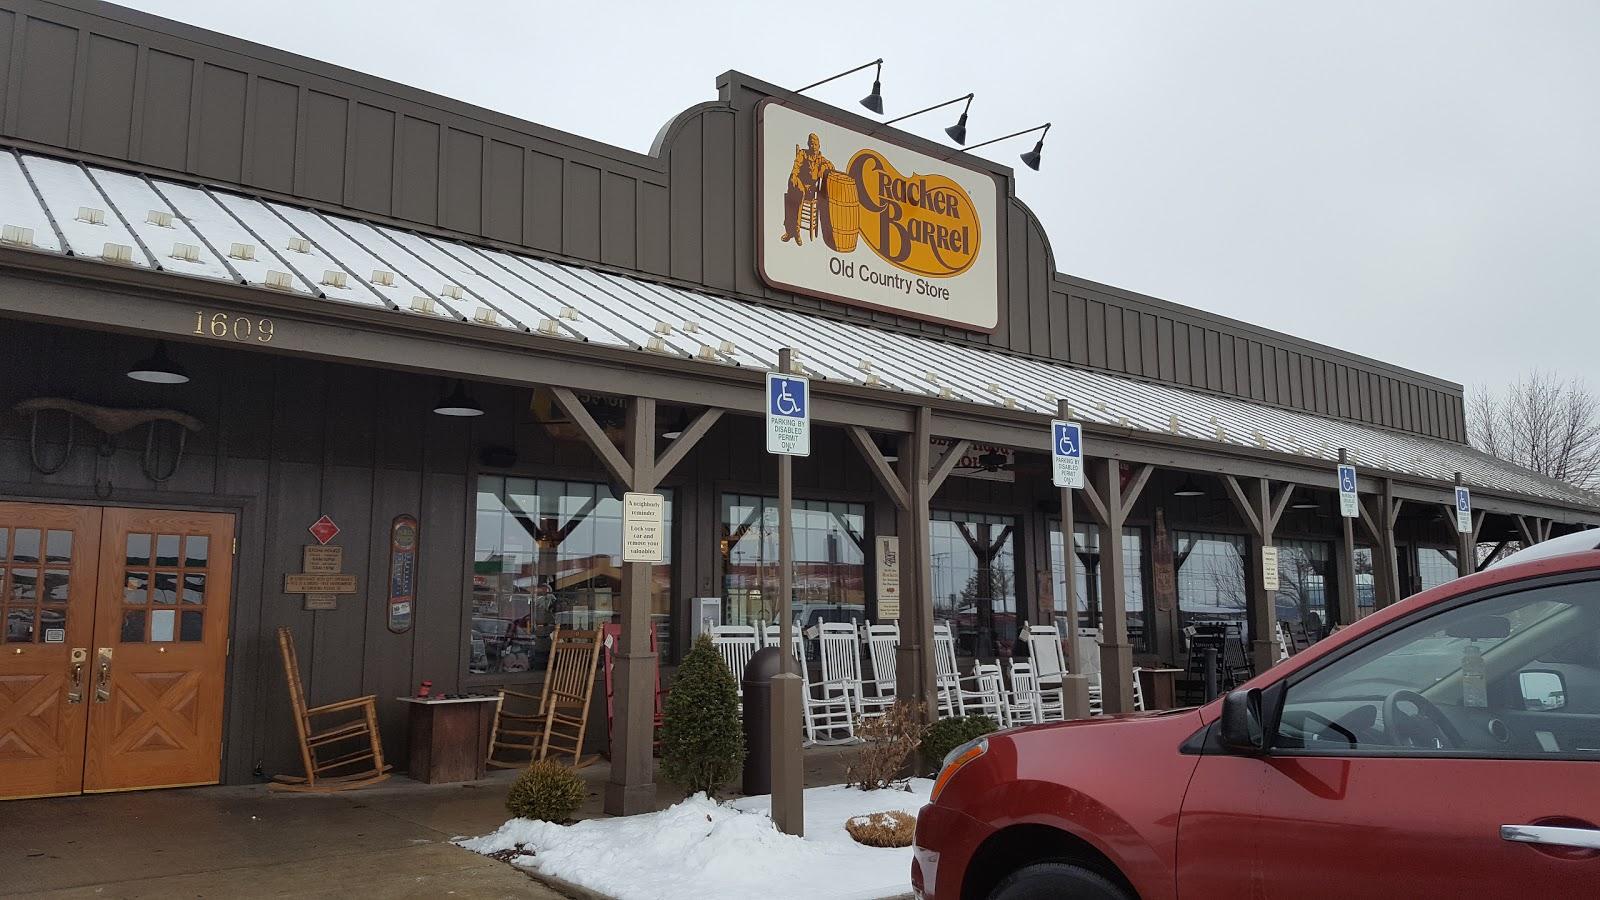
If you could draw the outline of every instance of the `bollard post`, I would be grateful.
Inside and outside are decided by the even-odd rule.
[[[1215,699],[1219,693],[1218,653],[1215,647],[1208,647],[1203,650],[1204,666],[1204,701],[1208,703]]]

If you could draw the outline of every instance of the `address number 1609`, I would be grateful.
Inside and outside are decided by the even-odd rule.
[[[272,341],[274,333],[274,322],[269,318],[261,317],[257,318],[223,313],[207,313],[203,311],[195,311],[196,318],[193,334],[242,342],[253,341],[261,343],[268,343]]]

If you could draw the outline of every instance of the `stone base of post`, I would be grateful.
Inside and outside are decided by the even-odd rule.
[[[603,810],[610,816],[627,816],[648,813],[656,811],[656,786],[652,783],[629,785],[608,782],[605,787]]]
[[[802,701],[803,681],[797,674],[783,673],[772,678],[771,714],[772,820],[780,832],[802,837],[804,833],[803,781],[804,777],[801,729],[803,712]]]
[[[1091,714],[1090,703],[1089,678],[1085,675],[1065,675],[1062,680],[1064,718],[1069,720],[1089,718]]]

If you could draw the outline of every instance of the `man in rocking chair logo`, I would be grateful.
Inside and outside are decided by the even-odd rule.
[[[770,101],[762,107],[762,182],[761,272],[773,285],[980,330],[993,329],[998,318],[997,250],[984,245],[984,221],[995,214],[997,192],[993,176],[892,145],[865,146],[872,138]],[[835,151],[854,148],[846,163],[836,164],[823,150]]]

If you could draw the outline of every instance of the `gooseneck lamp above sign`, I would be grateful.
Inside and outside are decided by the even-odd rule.
[[[912,112],[885,122],[886,125],[900,122],[918,115],[966,101],[957,123],[946,128],[945,132],[955,143],[965,145],[967,133],[968,112],[975,94],[969,94]]]
[[[450,393],[440,400],[435,406],[433,411],[437,414],[452,417],[475,417],[483,415],[484,411],[468,394],[461,379],[457,379]]]
[[[1051,122],[1045,124],[1026,129],[999,137],[965,148],[969,152],[976,149],[1036,131],[1042,132],[1032,150],[1021,154],[1022,161],[1032,170],[1039,171],[1044,138],[1051,126]]]
[[[873,61],[829,77],[796,90],[795,93],[801,93],[832,81],[872,67],[877,67],[871,93],[860,100],[861,105],[878,115],[883,115],[883,105],[881,93],[881,70],[883,62],[881,57]]]

